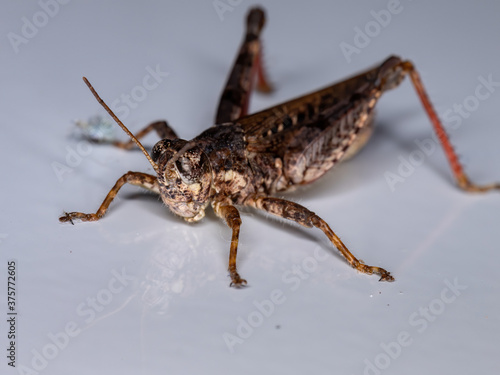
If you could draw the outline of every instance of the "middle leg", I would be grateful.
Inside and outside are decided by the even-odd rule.
[[[376,274],[380,275],[380,281],[394,281],[394,279],[388,271],[380,267],[366,265],[352,254],[324,220],[314,213],[299,204],[282,199],[270,197],[254,197],[246,200],[245,205],[266,211],[269,213],[285,219],[291,220],[301,225],[309,228],[314,227],[321,229],[330,240],[337,248],[353,268],[361,272],[368,274]]]
[[[174,140],[178,138],[178,137],[174,130],[170,127],[166,121],[157,121],[150,124],[136,134],[135,137],[139,140],[145,136],[149,133],[154,130],[158,135],[162,139],[167,139]],[[112,142],[114,146],[124,149],[128,150],[135,146],[135,142],[131,139],[125,142],[120,141],[116,141]]]

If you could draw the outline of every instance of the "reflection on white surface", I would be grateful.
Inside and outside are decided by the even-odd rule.
[[[167,313],[171,300],[181,297],[186,298],[193,294],[195,290],[202,287],[208,282],[214,280],[214,274],[217,270],[209,269],[205,260],[214,255],[212,251],[208,251],[199,241],[195,228],[187,226],[180,227],[174,224],[170,233],[175,233],[168,242],[168,246],[162,245],[156,246],[145,263],[143,280],[140,284],[141,299],[145,305],[145,309],[153,309],[159,313]]]

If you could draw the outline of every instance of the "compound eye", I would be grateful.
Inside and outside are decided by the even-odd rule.
[[[165,139],[156,143],[152,150],[152,154],[151,156],[154,162],[156,163],[160,157],[171,145],[171,141],[166,139]]]
[[[175,166],[179,175],[184,183],[188,184],[192,184],[200,181],[203,175],[207,170],[207,159],[204,153],[199,150],[189,150],[175,162]]]

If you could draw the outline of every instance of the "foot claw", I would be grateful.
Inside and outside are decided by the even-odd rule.
[[[379,281],[383,281],[392,282],[395,280],[393,276],[389,272],[382,268],[373,266],[368,266],[364,264],[360,259],[358,262],[353,265],[354,268],[363,273],[371,275],[376,274],[380,275],[380,277]]]
[[[230,287],[241,288],[245,287],[247,283],[247,281],[246,280],[241,278],[237,273],[236,275],[232,275],[231,278],[232,280],[230,284]]]
[[[73,226],[74,224],[73,220],[76,219],[83,221],[83,222],[94,221],[98,220],[101,216],[99,216],[96,214],[88,214],[77,212],[69,212],[71,213],[64,212],[64,216],[61,216],[59,219],[60,222],[70,222]]]
[[[67,222],[69,221],[73,226],[74,224],[72,217],[70,213],[64,212],[64,216],[61,216],[59,219],[60,222]]]
[[[379,280],[380,281],[392,282],[396,280],[394,278],[391,274],[390,276],[390,272],[385,271],[385,273],[381,273],[381,276]]]
[[[476,185],[471,182],[466,176],[462,176],[462,177],[458,179],[458,184],[460,188],[468,192],[471,192],[475,193],[480,192],[486,192],[492,190],[500,190],[500,183],[496,183],[485,185]]]

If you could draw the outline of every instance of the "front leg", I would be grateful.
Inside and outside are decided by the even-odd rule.
[[[241,278],[236,269],[236,260],[239,237],[239,232],[241,224],[241,219],[238,210],[234,206],[229,203],[225,203],[215,200],[212,204],[214,210],[217,216],[224,220],[231,229],[232,231],[232,236],[230,250],[228,271],[229,270],[231,281],[230,286],[241,287],[248,282]]]
[[[336,234],[332,230],[326,222],[313,212],[302,206],[296,203],[277,198],[269,197],[250,197],[245,201],[245,205],[266,211],[269,213],[285,219],[291,220],[299,224],[309,228],[314,227],[320,228],[347,260],[351,266],[361,272],[368,274],[376,274],[380,275],[380,281],[395,281],[389,272],[384,269],[379,267],[366,265],[355,257],[347,248]]]
[[[127,172],[126,174],[119,178],[113,188],[109,192],[98,210],[94,213],[89,214],[78,212],[73,212],[67,213],[59,218],[59,222],[70,222],[73,224],[73,219],[78,219],[82,221],[96,221],[103,217],[112,201],[116,196],[120,188],[126,183],[142,187],[157,193],[160,193],[156,175],[155,176],[139,172]]]
[[[178,137],[174,130],[171,128],[167,122],[163,120],[159,120],[151,123],[144,128],[135,135],[136,139],[139,140],[154,130],[156,132],[160,139],[165,139],[174,140],[178,138]],[[135,140],[123,141],[116,141],[110,140],[105,137],[100,130],[101,125],[99,121],[99,123],[86,126],[90,128],[84,136],[91,141],[102,143],[110,143],[117,147],[128,150],[132,148],[135,144]]]

